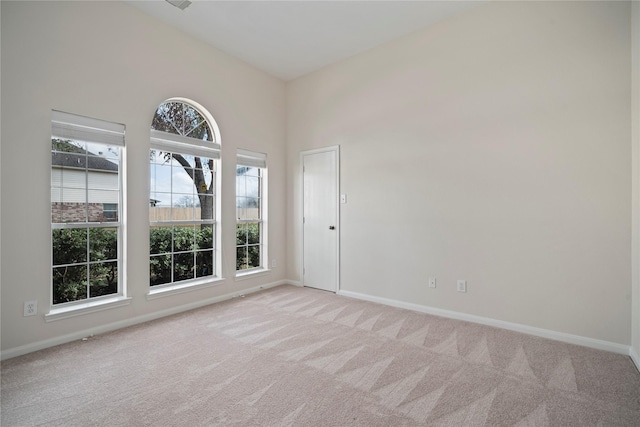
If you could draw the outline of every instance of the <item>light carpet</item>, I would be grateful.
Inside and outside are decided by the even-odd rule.
[[[173,316],[4,361],[1,365],[1,426],[422,426],[640,426],[640,375],[628,357],[475,324],[442,318],[344,297],[306,288],[283,286]]]

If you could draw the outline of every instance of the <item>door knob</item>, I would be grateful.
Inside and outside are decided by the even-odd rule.
[[[335,226],[329,226],[330,231],[331,230],[334,230],[335,228]]]

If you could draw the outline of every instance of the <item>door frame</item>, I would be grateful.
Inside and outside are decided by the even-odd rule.
[[[338,293],[340,289],[340,202],[340,145],[335,145],[311,150],[301,151],[299,157],[299,177],[300,181],[299,194],[300,199],[299,212],[297,222],[300,228],[299,246],[300,250],[299,258],[300,262],[301,285],[305,287],[304,280],[304,222],[304,156],[328,152],[334,152],[336,157],[336,173],[335,177],[336,187],[336,194],[337,196],[335,201],[336,221],[336,288],[333,292]]]

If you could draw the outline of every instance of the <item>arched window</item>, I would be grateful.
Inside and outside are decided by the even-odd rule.
[[[176,98],[165,101],[158,107],[151,124],[150,181],[150,282],[151,287],[183,283],[187,285],[195,285],[207,282],[219,275],[218,237],[216,219],[219,215],[217,164],[220,157],[219,130],[214,120],[203,107],[192,101]]]

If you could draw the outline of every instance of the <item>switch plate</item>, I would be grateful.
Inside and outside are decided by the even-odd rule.
[[[467,290],[466,280],[458,280],[457,283],[457,291],[460,292],[466,292]]]
[[[342,204],[346,204],[347,202],[347,195],[345,194],[341,194],[340,197],[340,203]]]
[[[436,288],[436,278],[434,277],[429,277],[429,288]]]
[[[277,263],[276,259],[272,259],[271,262],[271,268],[275,268],[277,267]]]

